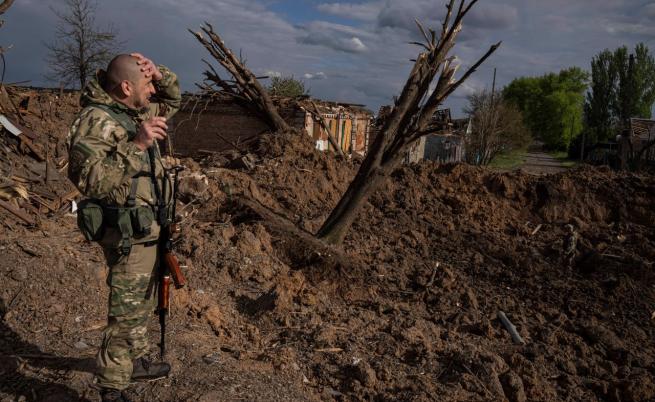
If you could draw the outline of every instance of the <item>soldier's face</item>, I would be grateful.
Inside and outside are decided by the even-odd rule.
[[[150,97],[156,92],[151,78],[147,77],[140,78],[140,80],[133,84],[133,89],[131,95],[131,103],[135,109],[140,109],[148,107],[150,104]]]

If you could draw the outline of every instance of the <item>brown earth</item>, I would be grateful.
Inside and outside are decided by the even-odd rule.
[[[138,401],[298,400],[508,401],[655,401],[654,287],[655,233],[655,176],[618,173],[600,168],[581,168],[555,175],[535,176],[519,173],[499,173],[463,165],[422,164],[400,168],[367,203],[341,250],[315,248],[306,235],[319,227],[355,172],[358,162],[342,161],[313,149],[306,139],[269,134],[255,146],[253,171],[229,169],[231,157],[186,163],[180,208],[183,236],[177,244],[190,284],[186,290],[174,292],[174,306],[169,328],[171,379],[133,386],[130,394]],[[27,228],[0,210],[0,277],[0,401],[96,400],[98,394],[91,386],[93,358],[106,312],[105,268],[98,245],[82,241],[71,215],[44,218],[37,228]],[[562,253],[566,224],[573,224],[580,238],[570,267]],[[527,344],[516,346],[496,316],[501,309],[515,325]],[[152,319],[152,343],[158,339],[156,321]]]

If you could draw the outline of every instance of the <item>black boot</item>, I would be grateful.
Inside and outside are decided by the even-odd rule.
[[[100,392],[102,402],[132,402],[125,394],[120,391],[115,389],[111,389],[103,388]]]
[[[167,377],[170,371],[170,364],[163,362],[152,362],[145,358],[141,357],[133,361],[133,372],[131,378],[132,381],[148,381]]]

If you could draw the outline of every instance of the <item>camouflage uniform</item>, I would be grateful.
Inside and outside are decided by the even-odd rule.
[[[147,109],[136,111],[114,101],[102,88],[103,72],[83,90],[80,102],[83,109],[71,126],[68,139],[69,159],[69,177],[85,196],[97,199],[110,206],[124,206],[129,196],[133,177],[138,173],[151,171],[146,152],[140,150],[128,137],[128,131],[106,111],[94,105],[106,105],[116,112],[129,116],[137,125],[153,116],[162,115],[169,118],[179,109],[181,97],[176,75],[163,66],[158,66],[164,77],[155,83],[157,103],[153,102]],[[159,236],[160,228],[155,220],[151,227],[151,234],[139,239],[133,239],[131,252],[127,255],[122,255],[119,249],[121,237],[119,229],[106,227],[104,237],[100,240],[110,271],[107,281],[110,291],[107,326],[103,332],[103,341],[97,357],[97,384],[104,388],[124,389],[128,386],[132,371],[132,360],[148,354],[147,322],[155,307],[157,248],[153,245]],[[140,206],[147,205],[154,207],[157,202],[150,176],[144,175],[136,179],[136,204]],[[164,175],[163,165],[158,151],[155,176],[160,180]]]

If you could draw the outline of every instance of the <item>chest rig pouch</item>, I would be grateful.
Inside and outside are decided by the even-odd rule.
[[[120,241],[118,248],[120,254],[126,255],[130,253],[133,239],[138,239],[151,235],[151,227],[155,217],[155,212],[150,205],[136,206],[137,181],[142,177],[150,177],[154,188],[158,188],[156,181],[154,166],[154,152],[149,149],[148,156],[151,172],[140,172],[131,178],[130,192],[124,207],[107,205],[102,200],[88,199],[81,202],[78,207],[78,216],[77,220],[78,226],[86,239],[92,241],[99,241],[104,237],[107,228],[114,228],[120,235]],[[104,110],[126,130],[130,140],[136,135],[136,125],[132,119],[124,113],[120,113],[106,105],[99,104],[94,106]],[[160,199],[160,194],[156,195]]]

